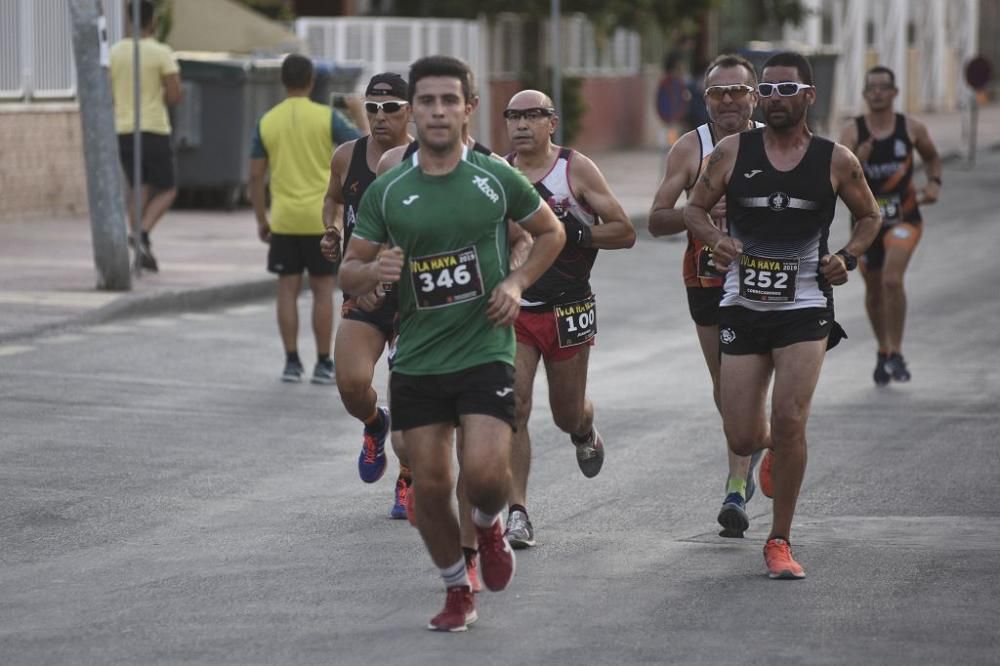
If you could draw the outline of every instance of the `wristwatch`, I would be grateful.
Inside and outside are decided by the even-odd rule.
[[[850,271],[854,270],[857,266],[858,261],[856,256],[852,254],[845,249],[842,249],[835,253],[844,259],[845,266],[846,270]]]

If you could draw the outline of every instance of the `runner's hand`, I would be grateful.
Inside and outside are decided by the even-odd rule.
[[[521,290],[516,286],[506,279],[495,287],[491,294],[488,304],[487,317],[498,326],[511,326],[517,318],[520,310],[520,304]]]
[[[372,312],[378,309],[385,300],[385,293],[380,286],[374,290],[365,295],[354,300],[360,308],[367,312]]]
[[[403,251],[398,247],[393,247],[382,250],[379,254],[376,260],[378,276],[378,282],[385,283],[394,283],[399,281],[401,276],[404,260]]]
[[[327,228],[323,237],[320,242],[321,252],[326,259],[332,262],[340,261],[341,255],[342,238],[339,231],[335,228]]]
[[[709,212],[711,218],[717,228],[724,232],[727,232],[726,215],[727,210],[725,197],[723,197]]]
[[[937,182],[931,181],[922,189],[918,202],[920,204],[932,204],[938,201],[940,193],[940,186]]]
[[[820,272],[825,279],[832,285],[838,286],[847,283],[848,279],[848,272],[843,258],[838,255],[827,254],[822,257],[820,261]]]
[[[271,233],[269,223],[265,221],[261,222],[258,222],[257,229],[258,236],[260,240],[264,243],[270,243],[271,237]]]
[[[717,242],[712,251],[713,260],[717,269],[720,273],[724,273],[728,271],[731,263],[737,259],[742,252],[742,242],[729,236],[725,236]]]

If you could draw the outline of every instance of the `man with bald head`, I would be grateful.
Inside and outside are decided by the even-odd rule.
[[[590,347],[594,345],[597,328],[595,298],[588,279],[599,249],[627,249],[635,243],[636,235],[633,226],[596,165],[582,154],[551,142],[560,118],[550,98],[540,91],[526,90],[514,94],[503,113],[512,149],[506,160],[528,178],[566,228],[566,244],[553,265],[521,296],[521,311],[515,323],[517,346],[515,365],[516,430],[513,437],[512,460],[513,480],[506,534],[513,548],[523,548],[535,545],[534,531],[526,510],[527,481],[530,469],[531,445],[527,426],[531,410],[533,385],[539,362],[544,361],[549,387],[549,401],[555,424],[569,435],[575,447],[578,466],[588,479],[598,475],[604,460],[604,442],[594,426],[594,406],[585,394]]]

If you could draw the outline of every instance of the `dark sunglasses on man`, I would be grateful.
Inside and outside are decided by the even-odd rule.
[[[723,99],[727,93],[734,100],[742,99],[755,90],[752,86],[745,84],[734,84],[732,85],[717,85],[706,88],[704,92],[705,97],[718,101]]]
[[[397,100],[380,102],[370,101],[365,101],[364,106],[367,113],[375,115],[382,109],[387,114],[394,114],[401,110],[409,102],[403,101],[395,101]]]
[[[771,97],[775,92],[782,97],[792,97],[802,90],[812,89],[814,86],[797,82],[780,82],[776,83],[758,83],[757,89],[760,97]]]
[[[532,121],[536,121],[544,117],[552,117],[555,113],[555,109],[548,107],[534,107],[536,108],[518,109],[505,109],[502,116],[507,120],[519,121],[523,118]]]

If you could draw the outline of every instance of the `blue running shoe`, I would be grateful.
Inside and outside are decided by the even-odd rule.
[[[394,502],[389,514],[390,518],[399,520],[407,518],[406,503],[406,497],[410,490],[409,483],[401,476],[397,479],[395,491]]]
[[[367,483],[376,483],[383,475],[387,465],[387,458],[384,451],[385,441],[390,431],[390,413],[385,407],[379,407],[384,426],[380,431],[372,432],[366,427],[364,431],[362,449],[359,456],[358,465],[360,478]]]
[[[746,481],[745,502],[749,502],[756,492],[756,483],[755,474],[756,468],[764,452],[764,448],[755,452],[751,455],[749,468],[747,474]]]
[[[745,499],[738,493],[730,493],[726,497],[717,519],[723,529],[719,536],[730,538],[743,538],[745,532],[749,526],[749,518],[745,508]]]

